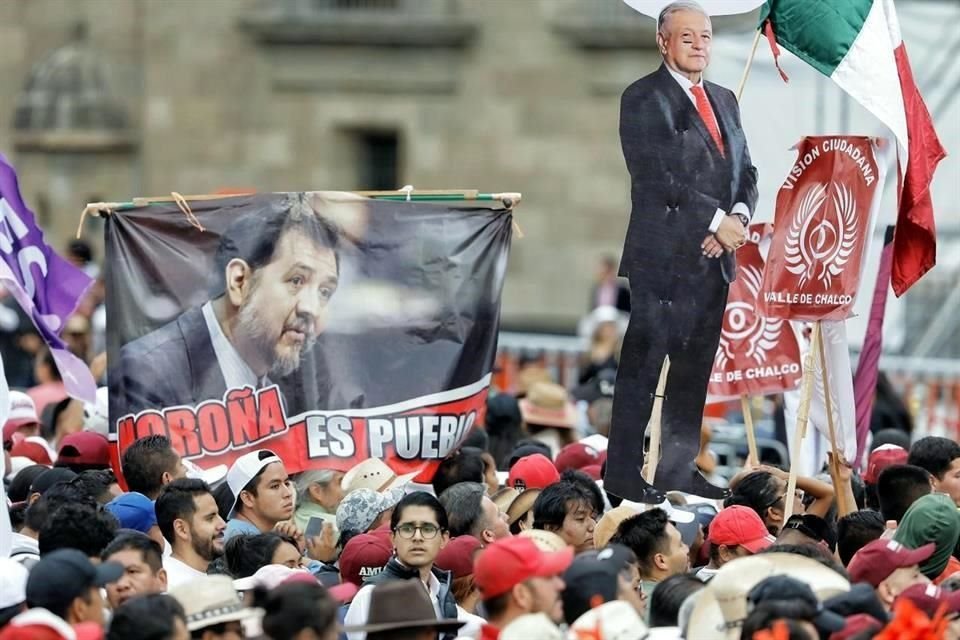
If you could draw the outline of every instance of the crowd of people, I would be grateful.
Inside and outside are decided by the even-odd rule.
[[[88,639],[143,640],[266,638],[273,640],[417,638],[530,639],[766,639],[960,638],[960,445],[946,438],[925,437],[907,447],[878,443],[862,476],[844,465],[835,487],[830,476],[798,479],[796,495],[788,495],[788,473],[769,465],[746,468],[730,480],[731,494],[722,504],[675,492],[660,506],[624,502],[602,489],[607,440],[600,420],[588,436],[577,428],[579,417],[563,387],[538,379],[518,397],[501,392],[490,396],[486,421],[437,470],[430,484],[415,483],[412,474],[398,476],[382,459],[366,459],[348,471],[318,468],[290,477],[282,458],[267,449],[242,454],[230,467],[204,470],[181,458],[164,435],[139,439],[124,451],[120,463],[125,491],[112,472],[107,439],[93,430],[73,431],[54,444],[39,434],[39,418],[29,395],[13,391],[10,417],[3,430],[13,545],[0,570],[0,640]],[[852,497],[846,512],[839,511],[839,494]],[[609,399],[598,391],[588,404]]]

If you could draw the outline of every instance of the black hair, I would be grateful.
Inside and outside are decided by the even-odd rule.
[[[504,471],[508,470],[510,457],[523,435],[522,419],[518,401],[515,397],[509,394],[500,393],[495,395],[491,394],[487,400],[487,411],[485,419],[485,427],[489,442],[488,449],[495,461],[499,470]]]
[[[403,511],[408,507],[426,507],[433,510],[439,527],[441,531],[449,531],[449,525],[447,513],[440,501],[434,496],[424,491],[417,491],[405,495],[397,504],[392,512],[390,526],[392,531],[395,531],[400,524],[403,516]]]
[[[731,494],[724,502],[724,507],[736,505],[746,506],[754,510],[762,520],[766,523],[768,509],[782,501],[783,496],[773,474],[766,471],[755,471],[744,476],[733,489]]]
[[[515,449],[511,452],[507,458],[507,468],[508,472],[521,458],[537,453],[544,455],[549,460],[553,460],[553,454],[549,446],[543,442],[533,439],[524,439],[517,442]]]
[[[234,259],[241,259],[254,271],[272,262],[283,237],[288,232],[296,232],[304,235],[318,245],[333,250],[339,272],[339,230],[329,219],[314,211],[306,201],[307,193],[290,194],[281,206],[270,204],[246,215],[240,216],[227,227],[220,238],[214,259],[214,277],[211,298],[222,296],[226,289],[226,266]]]
[[[258,471],[241,490],[240,493],[247,492],[256,497],[258,496],[260,482],[264,473],[270,464],[261,466]],[[245,506],[238,493],[235,497],[235,512],[239,514],[244,511]],[[268,458],[275,457],[275,453],[269,450],[262,450],[258,452],[258,459],[262,461]]]
[[[743,622],[740,639],[752,640],[757,632],[767,629],[771,629],[776,622],[782,620],[789,630],[789,640],[819,640],[811,637],[806,628],[801,625],[801,621],[811,622],[817,614],[816,609],[806,602],[799,600],[773,600],[759,603],[752,609]]]
[[[674,627],[678,625],[679,610],[685,599],[695,592],[705,587],[705,583],[693,575],[687,574],[676,574],[658,583],[651,594],[649,608],[649,619],[651,627],[669,626]]]
[[[31,493],[30,491],[33,481],[40,475],[50,468],[44,465],[37,464],[24,467],[14,478],[11,482],[8,491],[8,497],[12,503],[22,502],[28,499]]]
[[[881,515],[884,520],[893,520],[899,522],[912,504],[919,498],[932,492],[932,488],[930,484],[930,475],[927,470],[918,466],[909,465],[893,465],[883,470],[880,474],[877,481],[877,490]]]
[[[560,481],[575,484],[583,489],[590,496],[590,503],[593,509],[594,517],[599,517],[604,511],[605,506],[601,489],[589,475],[581,470],[572,468],[566,470],[560,474]]]
[[[26,517],[26,512],[28,506],[26,502],[12,503],[8,511],[11,523],[11,527],[14,532],[20,532],[25,523]]]
[[[500,617],[506,612],[511,600],[511,591],[509,590],[502,594],[483,600],[483,609],[488,620],[494,620]]]
[[[449,487],[437,498],[447,513],[450,536],[472,535],[479,538],[485,524],[482,508],[482,501],[485,494],[485,486],[475,482],[460,482]]]
[[[840,575],[849,581],[849,575],[844,567],[839,564],[833,557],[831,553],[820,545],[815,543],[803,544],[795,544],[777,543],[759,552],[760,554],[769,553],[788,553],[805,557],[816,561]]]
[[[557,482],[544,488],[536,499],[533,506],[534,519],[533,528],[538,529],[545,529],[549,526],[558,528],[562,526],[565,519],[570,510],[571,503],[591,506],[592,500],[588,492],[578,484],[567,482]]]
[[[39,532],[46,522],[62,507],[68,505],[83,505],[95,510],[98,506],[96,501],[88,492],[86,486],[76,481],[76,477],[71,480],[58,482],[52,485],[35,501],[28,507],[25,516],[25,525],[34,531]]]
[[[840,519],[837,524],[838,540],[837,551],[842,564],[847,567],[854,554],[870,542],[880,538],[885,528],[884,520],[878,512],[870,510],[863,510],[848,514]]]
[[[654,508],[626,519],[619,524],[615,533],[610,539],[610,543],[617,543],[628,547],[636,556],[643,573],[650,575],[653,568],[653,556],[664,551],[668,543],[668,535],[666,529],[669,522],[667,513],[662,509]]]
[[[793,514],[784,525],[783,531],[795,530],[815,542],[825,542],[832,553],[836,550],[837,540],[837,530],[835,521],[812,514]]]
[[[196,512],[196,497],[210,493],[210,487],[203,481],[198,479],[182,478],[174,481],[164,486],[155,502],[155,509],[158,525],[164,538],[172,545],[175,539],[174,528],[174,523],[176,519],[190,520]]]
[[[42,365],[48,368],[51,376],[55,381],[63,381],[55,360],[50,349],[44,346],[39,349],[38,356]],[[56,416],[60,413],[54,410],[54,407],[69,402],[69,398],[57,403],[50,403],[44,410],[44,414],[50,408],[51,424],[45,425],[41,421],[41,431],[46,425],[49,429],[49,433],[41,433],[45,437],[52,436],[56,429]]]
[[[949,469],[953,461],[960,458],[960,444],[948,438],[933,436],[928,436],[916,441],[910,449],[907,464],[923,468],[937,479],[942,480],[944,475]]]
[[[163,486],[162,476],[165,472],[173,474],[180,457],[173,448],[170,439],[163,435],[151,435],[134,441],[124,452],[122,458],[121,466],[128,489],[132,492],[138,492],[152,499],[156,498]]]
[[[254,592],[255,605],[264,610],[262,625],[263,630],[272,640],[294,640],[303,630],[311,630],[319,637],[324,637],[335,627],[337,620],[337,607],[324,588],[318,584],[294,583],[281,585],[269,591],[259,589]]]
[[[67,250],[69,255],[75,257],[84,263],[90,263],[93,259],[93,252],[91,247],[84,239],[74,239],[69,242]]]
[[[484,464],[480,454],[459,450],[442,460],[431,482],[434,489],[435,495],[439,496],[448,488],[460,482],[471,482],[484,483]]]
[[[911,446],[910,437],[909,433],[900,429],[892,428],[886,428],[875,432],[870,447],[870,453],[885,444],[893,444],[909,451]]]
[[[49,517],[39,532],[38,541],[39,553],[43,556],[58,549],[69,548],[80,550],[86,556],[99,558],[105,547],[112,541],[119,524],[113,515],[101,509],[79,504],[69,504],[60,508]]]
[[[186,616],[183,606],[172,596],[165,594],[145,594],[135,596],[126,601],[114,611],[106,638],[106,640],[168,640],[175,636],[177,618],[186,625]]]
[[[855,469],[851,476],[851,487],[857,509],[864,509],[866,506],[866,484],[862,476]]]
[[[488,434],[482,427],[474,426],[468,434],[461,444],[461,448],[474,449],[478,449],[482,452],[488,451],[489,439]]]
[[[79,472],[77,478],[72,481],[83,486],[88,493],[101,505],[105,504],[111,501],[114,497],[110,492],[110,486],[118,481],[116,477],[111,469],[101,469],[90,469]]]
[[[101,555],[102,562],[107,562],[114,554],[128,550],[140,552],[142,560],[155,574],[162,568],[163,550],[157,542],[141,532],[132,532],[119,534],[105,547]]]
[[[292,537],[272,532],[265,533],[237,535],[229,539],[225,544],[224,557],[227,570],[232,577],[236,579],[252,576],[255,572],[264,566],[271,564],[274,553],[281,544],[286,543],[298,548],[296,540]]]

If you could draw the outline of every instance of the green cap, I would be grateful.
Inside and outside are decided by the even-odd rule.
[[[952,499],[944,493],[933,493],[921,497],[912,504],[900,522],[893,539],[908,547],[915,549],[931,542],[935,543],[935,551],[929,559],[920,565],[921,572],[932,580],[938,577],[945,569],[960,537],[960,513]]]

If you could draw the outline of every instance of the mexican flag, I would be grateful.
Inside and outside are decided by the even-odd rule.
[[[898,297],[935,265],[936,255],[936,232],[929,188],[938,162],[946,155],[935,132],[928,110],[916,86],[901,36],[893,0],[767,0],[761,10],[760,23],[766,32],[776,57],[778,43],[831,79],[890,129],[897,140],[899,179],[898,216],[894,241],[891,283]]]

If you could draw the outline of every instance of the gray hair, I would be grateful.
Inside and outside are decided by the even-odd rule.
[[[485,494],[485,486],[479,483],[466,481],[454,484],[447,488],[438,498],[447,513],[450,536],[455,537],[462,535],[473,535],[477,538],[487,525],[482,509],[482,501]]]
[[[311,500],[309,489],[312,485],[317,484],[324,486],[328,485],[333,479],[335,475],[335,471],[330,469],[307,470],[299,475],[296,481],[296,486],[297,490],[296,497],[297,507]]]
[[[695,11],[709,18],[709,14],[706,11],[699,3],[694,0],[676,0],[663,8],[659,15],[657,23],[657,31],[661,34],[666,35],[664,27],[669,17],[673,14],[682,11]]]

